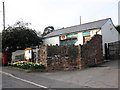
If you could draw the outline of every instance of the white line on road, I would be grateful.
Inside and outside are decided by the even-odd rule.
[[[4,72],[0,71],[0,73],[7,75],[19,80],[26,82],[39,87],[43,88],[47,88],[48,90],[48,87],[35,83],[21,78],[15,76],[9,73]]]

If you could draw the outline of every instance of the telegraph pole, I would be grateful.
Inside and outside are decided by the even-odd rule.
[[[5,10],[4,1],[3,4],[3,30],[5,30]]]
[[[120,0],[118,3],[118,25],[120,25]]]

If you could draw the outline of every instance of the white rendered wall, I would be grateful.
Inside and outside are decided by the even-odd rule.
[[[46,45],[54,45],[58,44],[59,45],[60,44],[59,40],[59,36],[57,36],[55,37],[46,38],[43,40],[43,44]]]
[[[77,37],[78,41],[74,44],[76,45],[80,45],[79,44],[83,45],[83,39],[82,32],[78,32],[78,39]]]
[[[119,34],[117,30],[115,29],[114,25],[113,25],[111,20],[108,20],[102,27],[101,31],[102,33],[102,39],[103,43],[102,41],[103,45],[103,54],[105,54],[104,44],[107,43],[115,42],[118,41]]]
[[[90,36],[93,37],[96,33],[101,35],[101,29],[95,29],[90,31]]]
[[[78,40],[75,44],[75,45],[79,45],[79,44],[83,45],[83,32],[78,32]],[[101,29],[93,29],[95,30],[90,30],[90,36],[93,37],[96,33],[96,31],[98,35],[99,33],[101,36]]]

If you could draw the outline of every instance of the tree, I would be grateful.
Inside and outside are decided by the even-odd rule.
[[[37,36],[36,31],[31,29],[28,27],[29,23],[24,23],[23,21],[19,21],[17,22],[13,25],[8,27],[7,29],[2,31],[2,50],[3,54],[5,52],[10,53],[20,49],[24,49],[28,47],[40,45],[42,41],[40,37]]]
[[[120,25],[119,25],[117,26],[116,27],[117,30],[120,34]]]
[[[42,37],[42,35],[40,31],[37,31],[37,35],[38,37]]]
[[[53,26],[49,26],[45,28],[43,33],[42,36],[44,36],[54,31],[54,27]]]

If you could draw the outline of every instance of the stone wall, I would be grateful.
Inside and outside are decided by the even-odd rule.
[[[90,66],[101,63],[103,62],[103,58],[102,47],[102,36],[100,35],[94,35],[96,36],[92,37],[92,39],[85,44],[81,46],[81,53],[82,61],[82,65],[86,66]]]
[[[39,55],[38,55],[40,59],[40,62],[46,66],[47,68],[47,57],[48,59],[47,54],[47,46],[41,46],[38,52],[39,52]]]
[[[42,46],[40,49],[40,59],[41,63],[42,63],[46,66],[48,71],[55,70],[68,70],[79,69],[81,68],[80,64],[81,66],[80,61],[80,52],[79,52],[80,50],[80,46]]]
[[[101,63],[102,61],[103,63],[102,44],[102,36],[100,35],[95,35],[92,39],[85,44],[83,45],[73,46],[75,45],[69,46],[56,46],[58,45],[54,46],[41,46],[39,50],[39,54],[40,62],[45,65],[47,70],[49,71],[54,70],[68,70],[81,69],[87,66],[89,66]]]

